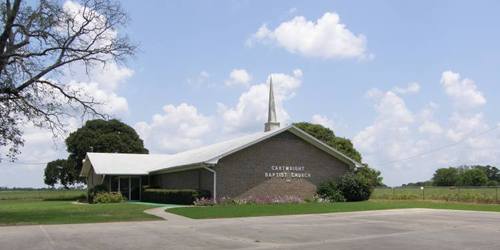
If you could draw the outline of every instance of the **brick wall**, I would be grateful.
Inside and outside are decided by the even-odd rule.
[[[215,168],[217,172],[217,197],[243,198],[250,196],[259,196],[296,195],[304,198],[314,196],[317,185],[325,181],[343,174],[348,170],[349,166],[291,133],[287,131],[221,159]],[[150,184],[168,188],[198,188],[212,191],[213,174],[206,170],[200,169],[152,176]],[[310,174],[309,178],[265,177],[265,173],[282,172],[288,171],[272,171],[271,166],[299,166],[304,167],[304,171],[297,171],[297,173]]]
[[[281,195],[296,195],[304,198],[313,196],[316,190],[316,186],[321,183],[332,178],[342,175],[349,169],[348,165],[305,141],[291,133],[287,131],[233,154],[221,159],[216,167],[217,175],[217,189],[218,197],[232,197],[242,198],[250,196]],[[273,172],[270,166],[300,166],[304,167],[304,171],[298,171],[298,173],[306,173],[312,175],[308,178],[283,178],[277,177],[265,178],[265,172]]]

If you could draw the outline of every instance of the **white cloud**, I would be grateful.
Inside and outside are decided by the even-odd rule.
[[[108,61],[104,67],[97,66],[89,68],[89,72],[82,64],[75,64],[70,68],[66,68],[58,82],[63,83],[64,89],[86,101],[93,101],[99,103],[96,106],[97,111],[104,113],[113,117],[124,117],[128,112],[128,103],[126,98],[117,93],[122,84],[126,82],[134,74],[133,70],[127,67],[117,65],[114,61]],[[63,103],[67,103],[67,99],[62,96],[58,100]],[[78,111],[81,104],[73,103]]]
[[[439,124],[435,122],[430,121],[426,121],[421,125],[419,126],[418,131],[422,133],[436,134],[440,134],[444,131],[443,130]]]
[[[311,118],[311,123],[321,125],[330,129],[338,136],[344,136],[344,135],[349,133],[349,127],[347,123],[340,117],[334,116],[331,118],[325,115],[319,114],[314,114]]]
[[[331,129],[335,131],[335,127],[334,122],[327,117],[323,115],[318,114],[314,114],[312,117],[311,122],[315,124],[318,124]]]
[[[252,78],[250,74],[244,69],[234,69],[230,72],[229,79],[225,81],[225,84],[228,86],[248,86]]]
[[[94,68],[94,72],[92,74],[92,80],[98,83],[99,87],[107,91],[114,91],[118,88],[120,84],[126,82],[124,81],[133,76],[134,72],[133,70],[127,67],[121,66],[113,62],[108,62],[104,67],[100,68]]]
[[[144,121],[136,123],[134,127],[145,141],[146,147],[154,153],[173,153],[197,147],[217,141],[233,137],[242,134],[252,133],[262,130],[267,117],[267,107],[269,90],[267,82],[250,86],[247,90],[242,93],[236,105],[232,107],[219,103],[216,115],[212,116],[201,114],[196,107],[185,103],[178,105],[166,105],[163,109],[163,113],[155,114],[149,122]],[[290,117],[283,107],[283,102],[293,97],[296,89],[301,85],[302,70],[297,69],[290,75],[279,73],[272,74],[273,83],[279,121],[286,123]]]
[[[358,149],[369,154],[372,154],[381,149],[382,152],[378,152],[378,154],[384,154],[384,157],[400,157],[412,152],[404,152],[407,148],[411,148],[408,142],[403,145],[399,144],[409,136],[410,131],[409,127],[415,120],[414,114],[408,109],[403,99],[392,91],[388,91],[373,98],[376,101],[374,106],[377,114],[377,116],[373,124],[367,127],[361,131],[354,137],[353,141]]]
[[[267,115],[269,88],[267,83],[253,85],[239,97],[238,103],[232,107],[219,103],[218,113],[221,115],[224,126],[224,131],[229,133],[240,132],[258,131],[263,129],[263,125],[267,119]],[[275,73],[271,74],[275,93],[276,106],[279,120],[283,125],[288,122],[289,116],[283,106],[283,102],[293,97],[297,88],[301,86],[301,78],[303,74],[301,70],[298,69],[293,71],[292,75],[280,73]]]
[[[396,87],[384,92],[374,88],[366,93],[373,100],[377,118],[354,137],[353,142],[357,149],[361,151],[365,161],[372,166],[381,170],[388,184],[400,184],[404,182],[430,179],[435,168],[468,164],[495,164],[500,162],[500,150],[499,131],[492,131],[490,135],[481,134],[491,129],[481,112],[473,113],[463,110],[463,107],[476,107],[486,103],[485,99],[472,80],[461,80],[458,74],[447,71],[443,73],[441,83],[445,92],[451,96],[456,108],[449,115],[443,114],[438,115],[444,120],[438,121],[433,117],[439,105],[431,102],[420,110],[413,111],[407,106],[402,94],[416,92],[416,88],[409,86],[405,88]],[[469,102],[464,105],[455,102],[468,96]]]
[[[297,12],[299,10],[295,7],[293,7],[288,10],[288,14],[293,14]]]
[[[308,57],[333,58],[354,58],[363,59],[372,57],[367,54],[366,43],[366,39],[363,34],[356,35],[346,28],[346,25],[340,22],[340,16],[336,13],[326,12],[322,17],[315,21],[308,21],[304,16],[297,16],[290,20],[282,23],[272,31],[264,24],[257,30],[247,42],[247,45],[251,46],[257,42],[268,44],[275,44],[288,50],[289,52],[301,54]]]
[[[44,171],[47,162],[62,158],[67,158],[66,147],[64,143],[64,138],[68,137],[68,133],[59,134],[55,137],[48,131],[34,126],[28,122],[23,127],[25,143],[22,149],[17,161],[13,163],[9,162],[5,158],[0,165],[0,186],[19,187],[44,187],[43,179]],[[80,124],[77,119],[72,118],[67,121],[67,131],[74,131]],[[6,150],[6,148],[0,148],[0,150]]]
[[[396,87],[392,90],[395,92],[399,94],[404,94],[417,93],[420,91],[420,87],[419,83],[415,82],[411,82],[405,87]]]
[[[474,134],[485,130],[489,128],[487,124],[485,123],[484,118],[482,113],[478,113],[470,115],[468,114],[463,114],[456,112],[451,115],[450,121],[452,125],[448,130],[446,135],[451,141],[457,142],[463,140],[466,136]]]
[[[210,82],[210,75],[207,71],[203,70],[200,73],[194,77],[190,77],[186,80],[188,84],[196,88],[205,87],[203,86],[211,87],[212,85]]]
[[[460,74],[450,71],[446,71],[442,73],[441,83],[443,86],[447,95],[451,97],[454,103],[457,107],[464,108],[472,108],[481,106],[485,104],[486,100],[482,93],[477,89],[475,82],[466,78],[462,80]]]
[[[147,147],[154,153],[172,153],[196,147],[205,144],[205,141],[214,128],[213,118],[199,113],[196,107],[183,103],[177,106],[171,105],[167,105],[163,107],[163,113],[153,115],[151,122],[139,122],[134,127],[143,139]]]
[[[128,110],[128,103],[126,98],[119,96],[114,92],[105,90],[100,88],[100,84],[96,82],[76,82],[72,81],[66,86],[72,90],[79,91],[83,97],[81,98],[86,100],[90,99],[99,104],[96,107],[97,111],[109,115],[113,117],[119,117],[127,114]]]

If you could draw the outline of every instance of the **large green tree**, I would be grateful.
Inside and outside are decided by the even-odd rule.
[[[474,168],[482,170],[487,176],[489,181],[500,182],[500,171],[497,167],[488,165],[484,166],[480,165],[476,165],[471,167]]]
[[[60,159],[53,161],[49,162],[45,168],[44,179],[45,184],[50,185],[48,186],[54,187],[57,183],[61,184],[64,188],[68,189],[70,185],[74,184],[77,181],[78,175],[74,166],[75,165],[72,161],[64,159]]]
[[[84,126],[73,132],[69,136],[66,140],[67,150],[70,154],[68,159],[75,162],[75,168],[77,172],[80,172],[82,165],[82,161],[85,157],[87,152],[123,153],[134,153],[147,154],[148,150],[144,146],[143,140],[139,136],[133,128],[122,122],[116,119],[108,120],[98,119],[87,121]]]
[[[433,176],[433,184],[436,186],[453,186],[458,185],[459,177],[460,176],[459,171],[457,168],[450,167],[448,168],[441,168],[436,170]]]
[[[147,154],[148,150],[144,146],[143,140],[139,136],[133,128],[122,122],[116,119],[108,120],[97,119],[87,121],[85,125],[70,134],[66,139],[66,144],[69,155],[67,160],[57,160],[48,163],[45,172],[45,183],[51,187],[58,183],[66,187],[73,184],[84,181],[79,176],[82,166],[82,161],[88,152],[123,153],[136,153]]]
[[[465,169],[460,175],[460,179],[459,181],[460,185],[465,186],[484,186],[488,183],[488,178],[486,174],[483,170],[476,168],[472,168],[470,169]]]

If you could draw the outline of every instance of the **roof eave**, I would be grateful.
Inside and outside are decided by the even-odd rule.
[[[306,132],[295,126],[291,125],[289,129],[288,130],[297,136],[307,141],[333,156],[347,164],[348,164],[352,167],[357,167],[362,166],[362,164],[349,157],[332,147],[323,142],[311,135]]]
[[[208,165],[215,165],[216,163],[213,164],[208,162],[198,162],[200,163],[195,163],[191,164],[178,166],[166,168],[159,169],[151,171],[147,174],[159,174],[177,172],[189,170],[199,169],[204,167]]]

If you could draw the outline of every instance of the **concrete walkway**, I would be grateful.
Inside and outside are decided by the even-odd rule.
[[[262,217],[223,219],[195,220],[166,216],[166,221],[128,222],[88,224],[25,226],[14,226],[0,227],[0,250],[86,249],[126,250],[131,249],[364,249],[383,250],[400,249],[417,250],[447,249],[451,250],[464,249],[500,249],[500,213],[420,209],[406,209],[362,212]],[[159,208],[148,212],[159,213]]]
[[[145,213],[159,217],[163,219],[171,222],[182,223],[188,223],[189,221],[193,221],[193,219],[166,212],[165,209],[172,208],[170,207],[158,207],[156,208],[148,209],[144,211]]]

